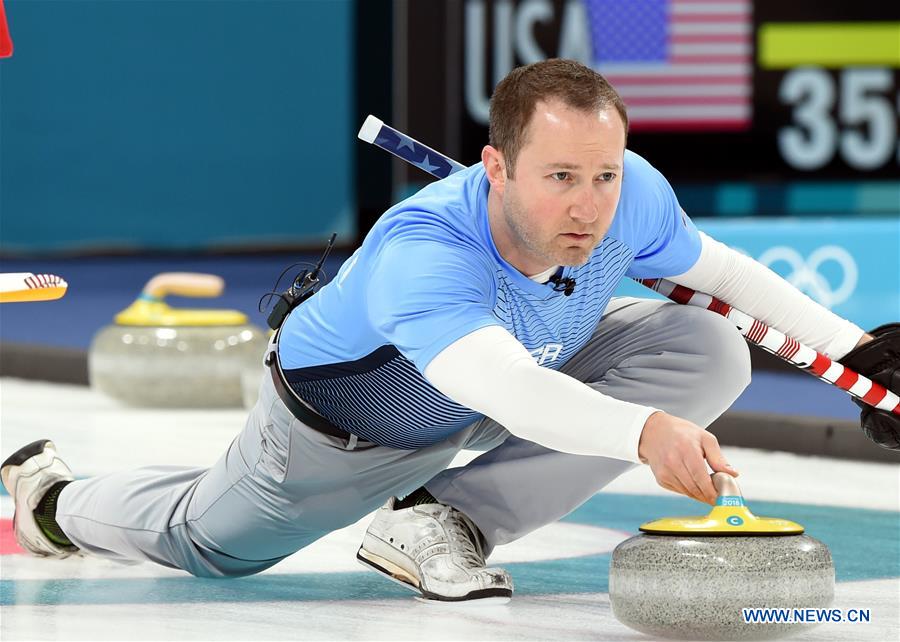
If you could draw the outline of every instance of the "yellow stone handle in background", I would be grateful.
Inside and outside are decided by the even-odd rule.
[[[191,297],[215,297],[220,295],[224,288],[224,280],[217,275],[197,273],[171,272],[158,274],[148,281],[139,297],[127,308],[115,316],[115,322],[120,325],[139,326],[181,327],[188,326],[233,326],[247,324],[246,314],[236,310],[196,309],[179,309],[171,307],[162,300],[168,295]]]
[[[224,281],[221,277],[211,274],[183,272],[168,272],[159,274],[150,279],[144,287],[142,295],[149,298],[162,299],[169,294],[188,297],[215,297],[220,295],[224,288]]]

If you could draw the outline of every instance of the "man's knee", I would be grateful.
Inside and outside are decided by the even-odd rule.
[[[730,405],[751,382],[751,366],[749,349],[745,340],[733,323],[724,317],[695,307],[697,330],[694,336],[700,352],[707,359],[706,368],[709,383],[722,398]]]
[[[174,562],[174,566],[183,570],[198,578],[237,578],[257,574],[273,566],[295,551],[303,547],[299,543],[294,550],[249,550],[246,546],[242,549],[237,549],[232,546],[228,552],[211,540],[207,534],[203,532],[198,523],[194,521],[170,529],[170,537],[166,543],[168,547],[168,557]]]
[[[184,569],[193,576],[200,578],[223,579],[244,577],[257,574],[269,568],[285,558],[281,557],[273,560],[253,561],[236,559],[216,553],[207,552],[203,553],[203,558],[194,560],[185,564]]]

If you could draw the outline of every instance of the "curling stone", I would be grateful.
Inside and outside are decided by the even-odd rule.
[[[609,592],[613,613],[620,622],[640,632],[664,638],[734,640],[775,639],[809,628],[809,624],[781,623],[744,623],[741,609],[749,607],[826,608],[832,603],[834,592],[834,568],[830,552],[824,544],[805,534],[802,526],[787,520],[754,516],[746,506],[737,483],[727,473],[713,473],[712,478],[718,494],[717,504],[707,516],[666,518],[642,524],[642,533],[619,544],[613,552],[609,576]]]
[[[135,302],[115,316],[115,323],[103,328],[94,336],[88,355],[89,379],[92,387],[130,405],[149,407],[237,407],[252,402],[262,375],[262,365],[267,339],[260,327],[248,323],[246,315],[236,310],[194,309],[174,309],[164,302],[167,294],[191,297],[212,297],[220,295],[225,284],[220,277],[208,274],[182,273],[164,273],[151,278]]]

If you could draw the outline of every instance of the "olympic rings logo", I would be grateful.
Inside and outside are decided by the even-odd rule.
[[[806,260],[793,248],[786,246],[778,246],[768,249],[758,258],[759,262],[782,275],[785,280],[829,309],[847,300],[854,293],[858,280],[858,266],[851,254],[841,246],[829,245],[817,248]],[[820,271],[821,267],[829,263],[834,263],[840,268],[841,278],[839,283],[834,287]],[[782,274],[777,268],[781,264],[786,264],[788,268],[787,274]]]

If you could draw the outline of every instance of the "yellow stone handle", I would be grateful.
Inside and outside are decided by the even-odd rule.
[[[187,297],[218,297],[224,289],[224,280],[220,277],[212,274],[181,272],[169,272],[159,274],[150,279],[145,286],[142,292],[142,297],[161,300],[169,294]]]
[[[129,306],[114,317],[117,325],[174,327],[181,326],[234,326],[247,324],[246,314],[236,310],[171,308],[163,299],[168,295],[191,297],[215,297],[220,295],[224,288],[224,280],[220,277],[212,274],[177,272],[158,274],[148,281],[139,297]]]

